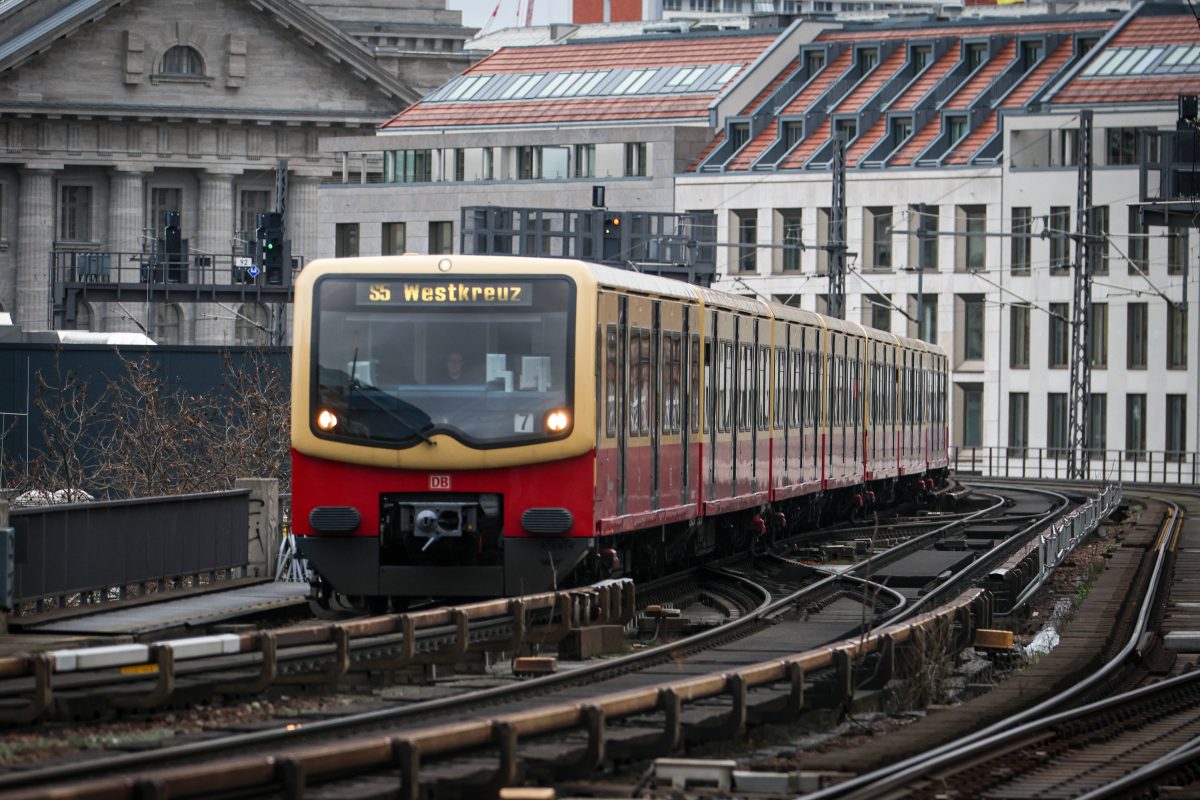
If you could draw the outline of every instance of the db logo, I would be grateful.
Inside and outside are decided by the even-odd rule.
[[[451,477],[448,475],[429,475],[429,486],[430,490],[451,490]]]

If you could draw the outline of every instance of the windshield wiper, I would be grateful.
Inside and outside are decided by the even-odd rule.
[[[436,447],[436,442],[424,432],[434,427],[432,422],[423,428],[419,428],[402,417],[394,410],[389,408],[369,393],[363,391],[360,396],[368,400],[380,410],[412,432],[428,444]],[[351,385],[356,388],[368,390],[381,391],[376,387],[368,383],[362,383],[352,378]]]

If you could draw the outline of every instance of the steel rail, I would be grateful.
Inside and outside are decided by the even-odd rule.
[[[1115,672],[1136,649],[1153,608],[1153,600],[1160,590],[1169,546],[1182,523],[1181,510],[1177,504],[1170,503],[1173,509],[1171,518],[1165,522],[1156,547],[1158,552],[1147,589],[1140,601],[1138,615],[1132,633],[1118,654],[1093,674],[1056,695],[1017,714],[955,741],[837,785],[805,796],[805,800],[830,800],[834,798],[868,798],[898,787],[939,767],[1001,745],[1009,740],[1029,733],[1045,723],[1040,717],[1083,693]],[[1195,673],[1191,679],[1200,679],[1200,673]]]

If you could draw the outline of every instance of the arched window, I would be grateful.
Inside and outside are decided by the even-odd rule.
[[[180,307],[176,304],[160,304],[155,306],[153,325],[153,339],[160,344],[181,344],[181,320],[182,316]]]
[[[199,77],[204,75],[204,65],[203,60],[197,50],[187,45],[177,45],[169,48],[163,55],[161,69],[161,75],[194,76]]]
[[[245,303],[238,308],[234,332],[234,342],[239,345],[262,346],[269,344],[270,319],[268,309],[263,304]]]
[[[83,331],[88,331],[93,329],[94,315],[91,307],[88,303],[82,302],[77,305],[75,322],[76,330]]]

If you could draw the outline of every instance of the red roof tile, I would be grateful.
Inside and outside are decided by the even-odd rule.
[[[828,119],[809,135],[779,163],[779,168],[799,168],[803,166],[805,161],[815,153],[830,137],[831,126]]]
[[[910,166],[916,158],[941,132],[941,116],[937,115],[932,121],[913,136],[903,148],[890,159],[890,164],[900,166]]]
[[[838,106],[837,111],[855,111],[906,63],[907,57],[906,47],[898,47],[882,64],[876,67]]]
[[[947,51],[932,64],[926,68],[919,78],[892,103],[888,108],[899,111],[911,109],[917,102],[961,60],[961,50],[956,39]]]
[[[702,151],[698,157],[691,164],[686,171],[689,172],[696,172],[707,157],[724,141],[725,135],[721,130],[714,138]]]
[[[1160,76],[1162,75],[1090,79],[1075,79],[1051,98],[1052,102],[1058,104],[1176,101],[1180,94],[1200,94],[1200,75]]]
[[[747,115],[751,113],[775,91],[791,74],[799,65],[799,57],[791,61],[748,105],[739,113],[742,115]]]
[[[1194,17],[1189,14],[1173,16],[1139,16],[1129,21],[1106,46],[1111,47],[1121,47],[1141,45],[1192,44],[1200,43],[1200,30]]]
[[[1012,40],[993,56],[965,83],[957,90],[945,107],[950,110],[965,110],[1003,70],[1010,66],[1016,54],[1016,41]]]
[[[1073,53],[1073,37],[1068,37],[1023,80],[1004,100],[1000,106],[1007,108],[1016,108],[1022,106],[1052,77],[1060,70],[1071,57]]]
[[[710,93],[671,96],[557,99],[470,103],[419,103],[410,107],[383,125],[385,129],[450,126],[459,127],[486,125],[577,122],[643,119],[707,118],[708,106],[717,95]]]
[[[1031,21],[987,25],[948,25],[943,27],[878,29],[851,31],[828,31],[821,34],[816,41],[878,41],[901,38],[910,41],[925,39],[952,37],[974,38],[995,35],[1053,32],[1076,32],[1090,30],[1104,30],[1112,27],[1115,22],[1107,20],[1085,20],[1056,23],[1045,23],[1030,19]]]
[[[966,164],[971,156],[986,142],[994,135],[997,130],[999,115],[993,112],[969,135],[956,147],[951,152],[944,162],[950,164]]]
[[[888,119],[885,113],[868,131],[856,138],[846,152],[846,160],[847,166],[856,166],[861,158],[865,156],[869,150],[877,144],[887,130]]]
[[[464,74],[524,73],[632,67],[694,66],[709,64],[749,64],[778,38],[773,35],[722,35],[707,37],[691,37],[596,43],[503,48],[469,68]]]
[[[837,78],[841,76],[850,65],[853,58],[852,49],[848,48],[828,65],[784,108],[780,110],[779,114],[799,114],[805,112],[816,100]]]

